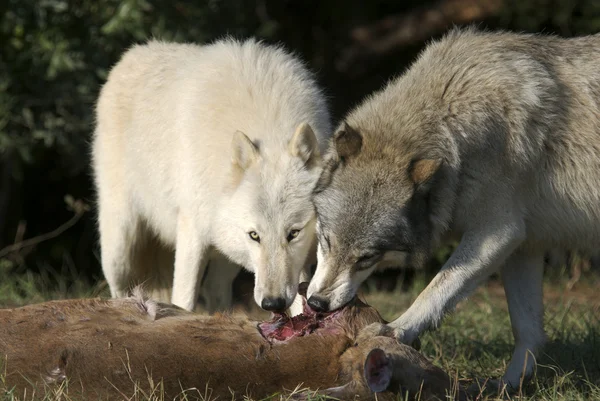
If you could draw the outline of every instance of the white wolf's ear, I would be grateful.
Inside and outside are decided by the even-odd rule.
[[[409,172],[411,179],[415,184],[419,185],[424,183],[428,181],[438,170],[442,163],[441,159],[420,159],[412,162],[409,168]]]
[[[391,363],[385,352],[379,348],[375,348],[370,351],[366,358],[364,365],[364,376],[370,390],[374,392],[381,392],[386,391],[390,384],[392,377],[392,368]]]
[[[258,148],[250,139],[247,135],[240,131],[236,131],[233,136],[232,143],[232,162],[244,170],[251,166],[254,161],[258,158],[259,152]]]
[[[289,150],[292,156],[301,158],[305,164],[309,164],[320,157],[318,142],[313,130],[308,123],[301,123],[297,128],[289,144]]]
[[[343,125],[334,135],[333,140],[334,147],[338,156],[342,160],[355,155],[359,153],[362,147],[363,140],[361,134],[346,122]]]

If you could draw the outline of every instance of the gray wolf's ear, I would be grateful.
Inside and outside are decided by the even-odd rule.
[[[317,139],[312,129],[308,123],[301,123],[297,128],[289,144],[289,150],[291,155],[302,159],[305,164],[309,164],[320,156]]]
[[[252,165],[253,162],[258,158],[259,152],[258,148],[250,139],[247,135],[240,131],[236,131],[233,136],[232,143],[232,162],[243,170],[245,170]]]
[[[413,182],[418,185],[425,183],[437,172],[442,163],[441,159],[420,159],[412,162],[409,168],[410,177]]]
[[[391,363],[384,351],[376,347],[375,349],[371,350],[367,356],[364,365],[364,376],[369,389],[374,392],[381,392],[386,391],[390,384],[392,377],[392,368]]]
[[[322,172],[318,181],[314,189],[314,194],[321,192],[331,183],[334,173],[337,169],[346,159],[359,153],[362,147],[362,137],[359,132],[352,127],[345,121],[341,128],[334,134],[328,151],[324,158],[324,163]]]
[[[342,128],[335,133],[333,139],[334,146],[338,156],[342,159],[353,156],[359,153],[362,147],[362,137],[358,131],[353,128],[345,121]]]

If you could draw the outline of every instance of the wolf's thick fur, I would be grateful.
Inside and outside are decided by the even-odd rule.
[[[205,46],[153,42],[130,49],[112,70],[100,96],[97,107],[97,124],[93,145],[93,161],[98,197],[102,266],[113,296],[123,296],[133,281],[144,281],[147,286],[173,284],[172,303],[190,310],[194,307],[201,278],[213,249],[223,255],[213,257],[211,269],[219,268],[219,264],[239,264],[256,274],[255,301],[264,307],[265,300],[289,307],[295,296],[301,270],[314,239],[315,216],[311,197],[313,187],[321,170],[319,146],[325,143],[331,131],[326,102],[313,77],[301,62],[280,48],[249,40],[243,43],[228,38]],[[174,269],[150,271],[139,261],[153,248],[146,245],[154,234],[162,243],[175,248]]]
[[[365,334],[392,330],[400,341],[410,342],[426,329],[437,327],[446,313],[499,268],[503,279],[515,340],[515,352],[503,378],[509,385],[517,386],[523,373],[530,376],[535,365],[534,357],[544,342],[542,284],[544,251],[551,248],[593,250],[600,245],[600,55],[600,35],[569,39],[547,36],[481,32],[471,29],[453,31],[442,39],[429,45],[407,72],[390,83],[349,114],[333,139],[315,199],[318,217],[318,268],[308,290],[312,307],[336,308],[351,299],[359,285],[382,260],[421,262],[439,242],[444,233],[460,235],[460,244],[430,284],[403,315],[388,326],[372,326]]]

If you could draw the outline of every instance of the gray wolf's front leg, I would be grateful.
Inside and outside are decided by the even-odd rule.
[[[412,344],[423,331],[438,326],[446,312],[450,311],[458,302],[466,297],[479,285],[494,272],[523,241],[525,237],[525,228],[521,219],[505,215],[479,225],[476,229],[472,229],[466,232],[457,248],[436,276],[405,313],[386,327],[379,325],[368,326],[359,339],[376,334],[391,334],[403,343]]]
[[[518,389],[523,381],[527,380],[533,373],[535,368],[535,357],[546,341],[543,323],[543,271],[544,261],[542,252],[527,251],[523,250],[512,255],[502,268],[502,277],[509,310],[515,343],[515,347],[511,361],[502,379],[504,383],[514,389]]]

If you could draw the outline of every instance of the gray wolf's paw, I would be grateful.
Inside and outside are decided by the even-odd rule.
[[[406,344],[411,346],[417,350],[420,350],[421,344],[417,335],[410,335],[405,331],[403,329],[380,323],[374,323],[363,328],[356,339],[356,343],[360,344],[375,336],[382,336],[394,338],[400,343]]]
[[[390,337],[396,338],[393,328],[385,324],[379,323],[372,323],[361,330],[357,336],[356,343],[360,344],[367,341],[372,338],[377,336],[381,336]]]

